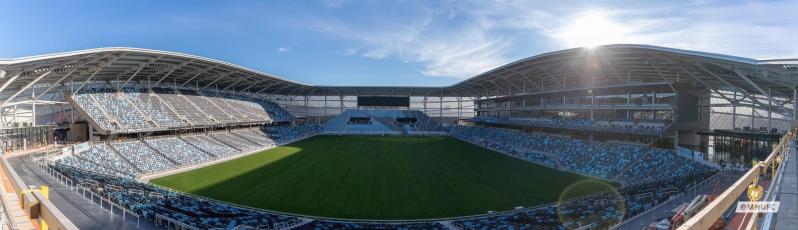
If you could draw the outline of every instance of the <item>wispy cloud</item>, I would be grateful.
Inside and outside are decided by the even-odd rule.
[[[276,49],[277,52],[282,53],[287,52],[291,50],[291,47],[278,47],[280,48]]]
[[[420,63],[423,67],[418,71],[427,76],[465,78],[488,69],[497,67],[509,61],[505,57],[506,52],[511,46],[513,39],[508,37],[492,35],[484,28],[477,26],[476,21],[458,25],[454,20],[457,16],[456,12],[452,10],[445,11],[429,10],[414,17],[416,19],[403,24],[381,25],[376,28],[328,19],[317,21],[314,27],[321,32],[356,41],[361,47],[346,49],[342,54],[347,55],[358,54],[366,58],[378,59],[395,58],[407,63]]]
[[[798,57],[798,15],[794,11],[798,6],[797,1],[741,3],[737,4],[717,3],[709,1],[663,4],[618,3],[598,6],[580,3],[562,4],[507,0],[501,1],[480,1],[456,2],[428,7],[422,6],[412,15],[386,23],[379,21],[362,22],[337,18],[322,18],[312,23],[312,27],[320,32],[341,38],[355,45],[341,52],[345,55],[360,55],[366,58],[380,59],[395,58],[403,62],[420,64],[419,72],[427,76],[465,78],[473,76],[518,59],[553,50],[581,46],[622,43],[639,43],[736,55],[757,58]],[[523,50],[528,47],[534,47],[539,50]]]
[[[345,56],[350,56],[355,54],[360,50],[356,48],[349,48],[345,50],[341,53]]]
[[[798,14],[793,13],[798,6],[796,1],[751,2],[733,3],[726,1],[715,2],[711,1],[680,2],[639,6],[634,3],[624,3],[596,6],[576,3],[541,6],[522,1],[507,1],[506,4],[484,4],[471,8],[479,9],[473,12],[495,28],[505,28],[521,33],[525,30],[532,30],[546,38],[553,49],[572,48],[576,46],[625,43],[639,43],[744,56],[753,58],[798,57],[798,26]]]

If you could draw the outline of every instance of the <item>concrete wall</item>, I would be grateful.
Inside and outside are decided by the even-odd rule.
[[[80,124],[70,124],[70,130],[68,131],[67,138],[70,141],[83,141],[88,140],[88,124],[82,123],[78,123]]]
[[[25,210],[26,214],[31,217],[35,217],[39,215],[37,207],[39,202],[32,196],[30,192],[26,191],[28,188],[24,182],[13,169],[7,159],[1,157],[2,161],[0,164],[0,167],[2,167],[3,173],[8,176],[10,182],[16,195],[17,195],[22,209]]]
[[[78,230],[78,228],[51,202],[38,190],[30,189],[19,176],[15,171],[6,158],[0,158],[2,161],[0,167],[10,180],[15,193],[19,196],[20,204],[23,209],[29,218],[45,222],[50,229],[63,230]]]
[[[78,228],[51,202],[46,198],[38,191],[33,193],[35,197],[39,202],[39,219],[45,222],[49,229],[56,230],[77,230]]]
[[[674,108],[676,112],[675,117],[675,123],[672,128],[673,131],[678,132],[678,137],[676,140],[679,145],[699,145],[701,142],[701,136],[696,132],[709,130],[710,126],[710,117],[709,108],[697,106],[700,104],[705,104],[709,103],[711,96],[710,92],[701,88],[684,85],[677,85],[677,89],[676,102]],[[672,132],[668,135],[673,135]]]

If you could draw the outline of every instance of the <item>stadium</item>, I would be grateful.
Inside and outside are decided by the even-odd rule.
[[[635,44],[618,44],[556,51],[517,60],[449,86],[359,86],[306,84],[220,60],[174,52],[124,47],[101,48],[0,60],[0,92],[4,229],[574,229],[792,229],[797,218],[794,128],[798,127],[798,59],[760,60],[705,52]],[[736,213],[737,201],[755,201],[781,201],[778,213]]]

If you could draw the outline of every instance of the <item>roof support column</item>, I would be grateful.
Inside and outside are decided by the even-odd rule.
[[[798,120],[798,87],[794,87],[793,92],[793,121]]]
[[[442,121],[443,115],[443,102],[444,104],[443,99],[444,101],[443,95],[443,91],[440,92],[439,110],[439,117]]]
[[[595,108],[595,94],[594,94],[591,89],[590,93],[591,99],[590,120],[594,120],[594,109],[592,108]]]
[[[463,111],[462,102],[462,97],[460,96],[457,97],[458,105],[458,118],[461,118],[462,116],[462,109]]]
[[[424,96],[422,100],[423,109],[425,113],[429,114],[429,111],[427,109],[427,95],[424,95]]]
[[[526,99],[527,97],[528,96],[524,95],[520,98],[522,98],[521,109],[522,110],[526,108]]]
[[[734,129],[736,128],[737,110],[737,91],[733,91],[733,101],[731,101],[732,107],[732,127],[730,128]],[[711,99],[710,100],[711,102]]]
[[[305,94],[304,97],[304,102],[305,112],[304,117],[307,119],[309,116],[310,111],[309,110],[309,98],[308,94]]]
[[[768,131],[766,132],[771,132],[772,128],[772,98],[769,96],[768,105]],[[772,89],[768,88],[768,95],[770,95],[771,95],[771,90]]]
[[[31,95],[32,116],[32,124],[35,128],[36,124],[36,97],[35,90],[32,90]]]
[[[674,134],[673,145],[674,143],[673,149],[676,151],[678,151],[678,148],[679,144],[678,146],[679,133],[678,129],[674,129]]]
[[[751,117],[750,128],[753,130],[755,126],[754,127],[755,121],[754,123],[755,119],[755,109],[753,105],[751,108]],[[754,97],[753,94],[752,97]]]

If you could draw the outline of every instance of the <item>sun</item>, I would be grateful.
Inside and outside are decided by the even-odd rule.
[[[565,24],[558,32],[556,36],[565,44],[570,47],[596,47],[594,46],[623,42],[629,30],[625,25],[612,19],[606,12],[593,10],[577,14],[574,18]]]

